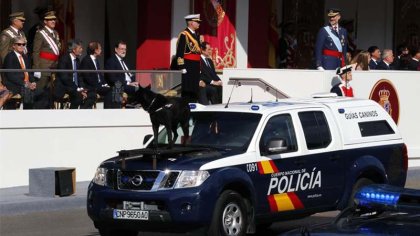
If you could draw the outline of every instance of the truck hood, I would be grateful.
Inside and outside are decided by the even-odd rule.
[[[238,149],[220,149],[208,147],[186,147],[178,146],[171,149],[159,148],[149,148],[129,150],[120,150],[118,156],[111,158],[103,162],[101,166],[114,169],[139,170],[198,170],[203,165],[212,161],[217,160],[231,155],[235,155],[246,151]]]

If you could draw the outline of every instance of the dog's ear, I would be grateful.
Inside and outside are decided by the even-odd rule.
[[[151,84],[149,84],[149,85],[144,88],[150,90],[151,90]]]

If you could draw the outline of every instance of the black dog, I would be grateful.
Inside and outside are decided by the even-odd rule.
[[[144,110],[148,112],[150,116],[151,121],[153,130],[155,147],[158,145],[158,139],[157,141],[159,126],[161,125],[165,126],[168,134],[168,148],[172,148],[172,147],[178,136],[177,129],[179,123],[182,128],[185,139],[183,139],[183,145],[185,145],[189,137],[189,123],[190,111],[189,104],[181,98],[175,97],[166,97],[160,94],[155,93],[150,90],[150,86],[143,88],[140,86],[138,91],[136,92],[135,99],[140,103]],[[173,137],[171,136],[173,131]]]

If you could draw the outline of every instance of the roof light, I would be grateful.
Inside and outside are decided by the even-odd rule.
[[[256,111],[260,109],[261,108],[257,105],[252,105],[251,107],[251,111],[252,110]]]
[[[339,108],[338,110],[339,114],[341,114],[345,113],[345,109],[343,108]]]
[[[381,205],[396,206],[400,196],[400,193],[388,190],[388,189],[381,188],[380,186],[376,185],[370,185],[372,186],[367,186],[362,188],[362,189],[357,192],[355,197],[358,201],[358,205],[369,207],[370,206],[379,204]]]
[[[194,109],[198,108],[197,107],[197,105],[193,103],[190,103],[189,105],[191,110]]]

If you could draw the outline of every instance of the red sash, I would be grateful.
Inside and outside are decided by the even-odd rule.
[[[325,55],[339,58],[341,62],[341,67],[345,66],[345,61],[343,53],[338,51],[326,49],[323,50],[323,55]]]
[[[200,54],[194,54],[190,53],[192,54],[184,54],[184,59],[195,61],[200,61]]]
[[[52,61],[57,61],[59,57],[53,53],[52,53],[41,51],[39,54],[40,58],[41,58]]]

